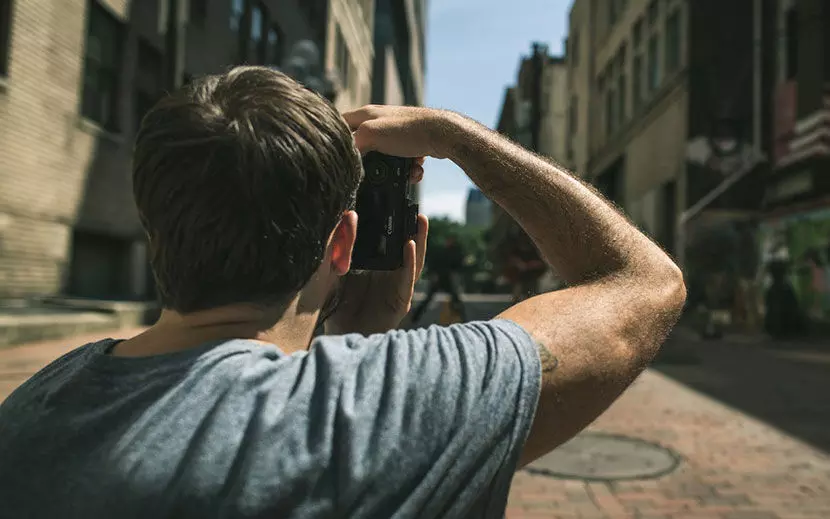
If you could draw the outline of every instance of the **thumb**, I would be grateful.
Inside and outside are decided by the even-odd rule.
[[[397,303],[404,312],[408,312],[410,308],[412,299],[414,292],[414,286],[416,281],[417,261],[417,254],[415,241],[410,240],[406,245],[404,251],[404,258],[403,265],[398,271]]]

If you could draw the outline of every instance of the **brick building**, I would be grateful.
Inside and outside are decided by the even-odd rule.
[[[151,296],[151,278],[148,271],[145,242],[131,196],[130,151],[140,119],[166,87],[170,62],[166,57],[166,31],[169,0],[152,1],[105,0],[0,0],[0,298],[63,294],[97,298],[143,299]],[[309,38],[322,48],[326,69],[343,73],[343,40],[348,48],[357,74],[346,74],[339,102],[342,108],[369,101],[372,47],[371,0],[192,0],[180,3],[180,69],[184,78],[219,72],[236,63],[279,65],[292,43]]]
[[[736,147],[770,152],[771,114],[768,103],[757,104],[772,97],[774,60],[774,0],[693,0],[613,0],[598,3],[587,0],[576,0],[571,9],[568,48],[570,93],[569,148],[576,169],[628,212],[631,217],[669,250],[678,252],[677,232],[679,216],[723,182],[725,173],[714,162],[696,163],[698,148],[712,149],[726,140]],[[763,193],[763,172],[770,166],[766,162],[709,205],[697,222],[713,218],[752,218],[760,210]]]
[[[773,166],[766,181],[765,210],[761,231],[763,256],[766,260],[781,259],[789,261],[790,277],[802,310],[818,327],[830,327],[830,3],[822,0],[780,0],[776,14],[778,63],[776,76]]]

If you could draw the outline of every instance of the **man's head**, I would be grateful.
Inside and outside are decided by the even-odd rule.
[[[238,67],[225,74],[198,79],[187,88],[162,100],[144,119],[135,147],[133,173],[134,193],[141,220],[150,240],[151,260],[163,306],[182,314],[237,303],[270,305],[285,304],[314,278],[320,293],[328,291],[338,276],[347,273],[356,231],[356,217],[351,211],[362,174],[361,160],[348,126],[331,104],[279,72],[259,67]]]

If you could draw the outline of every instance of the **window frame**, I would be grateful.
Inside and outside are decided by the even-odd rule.
[[[121,81],[123,72],[123,57],[125,42],[125,24],[99,0],[87,0],[87,15],[84,44],[83,69],[80,111],[81,116],[93,122],[109,132],[121,133],[122,118],[119,110],[120,106]],[[102,59],[100,63],[94,64],[95,70],[90,70],[93,65],[90,54],[90,40],[94,28],[93,23],[97,19],[111,24],[114,41],[102,44],[102,48],[112,47],[112,63],[106,64]],[[108,111],[108,117],[95,113],[94,105],[90,99],[99,97],[102,90],[100,86],[102,71],[103,75],[110,76],[111,88]],[[93,88],[88,82],[91,75],[96,76],[95,92],[91,93],[89,88]]]
[[[682,61],[681,50],[681,43],[682,39],[681,30],[681,14],[680,9],[674,9],[667,17],[665,21],[665,39],[664,68],[666,75],[671,74],[677,71],[680,67]]]
[[[660,42],[658,34],[653,34],[649,37],[647,46],[646,83],[649,95],[659,89],[662,80],[660,66]]]
[[[267,38],[269,23],[269,12],[266,5],[261,1],[253,1],[249,3],[247,21],[247,27],[246,36],[247,40],[246,51],[246,62],[260,65],[265,64],[267,56]],[[254,30],[257,25],[259,30],[259,40],[254,40]],[[260,18],[258,24],[255,16],[255,12],[259,12]]]
[[[14,4],[14,0],[0,0],[0,78],[9,76],[9,68],[11,53],[11,42],[13,20]]]

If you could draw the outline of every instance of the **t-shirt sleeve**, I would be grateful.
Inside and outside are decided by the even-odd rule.
[[[350,516],[389,517],[502,517],[510,485],[534,416],[540,390],[541,368],[536,344],[523,329],[511,321],[497,320],[409,331],[401,331],[369,337],[347,336],[342,339],[347,361],[338,368],[340,385],[334,425],[334,458],[337,465],[338,509],[350,511]]]

